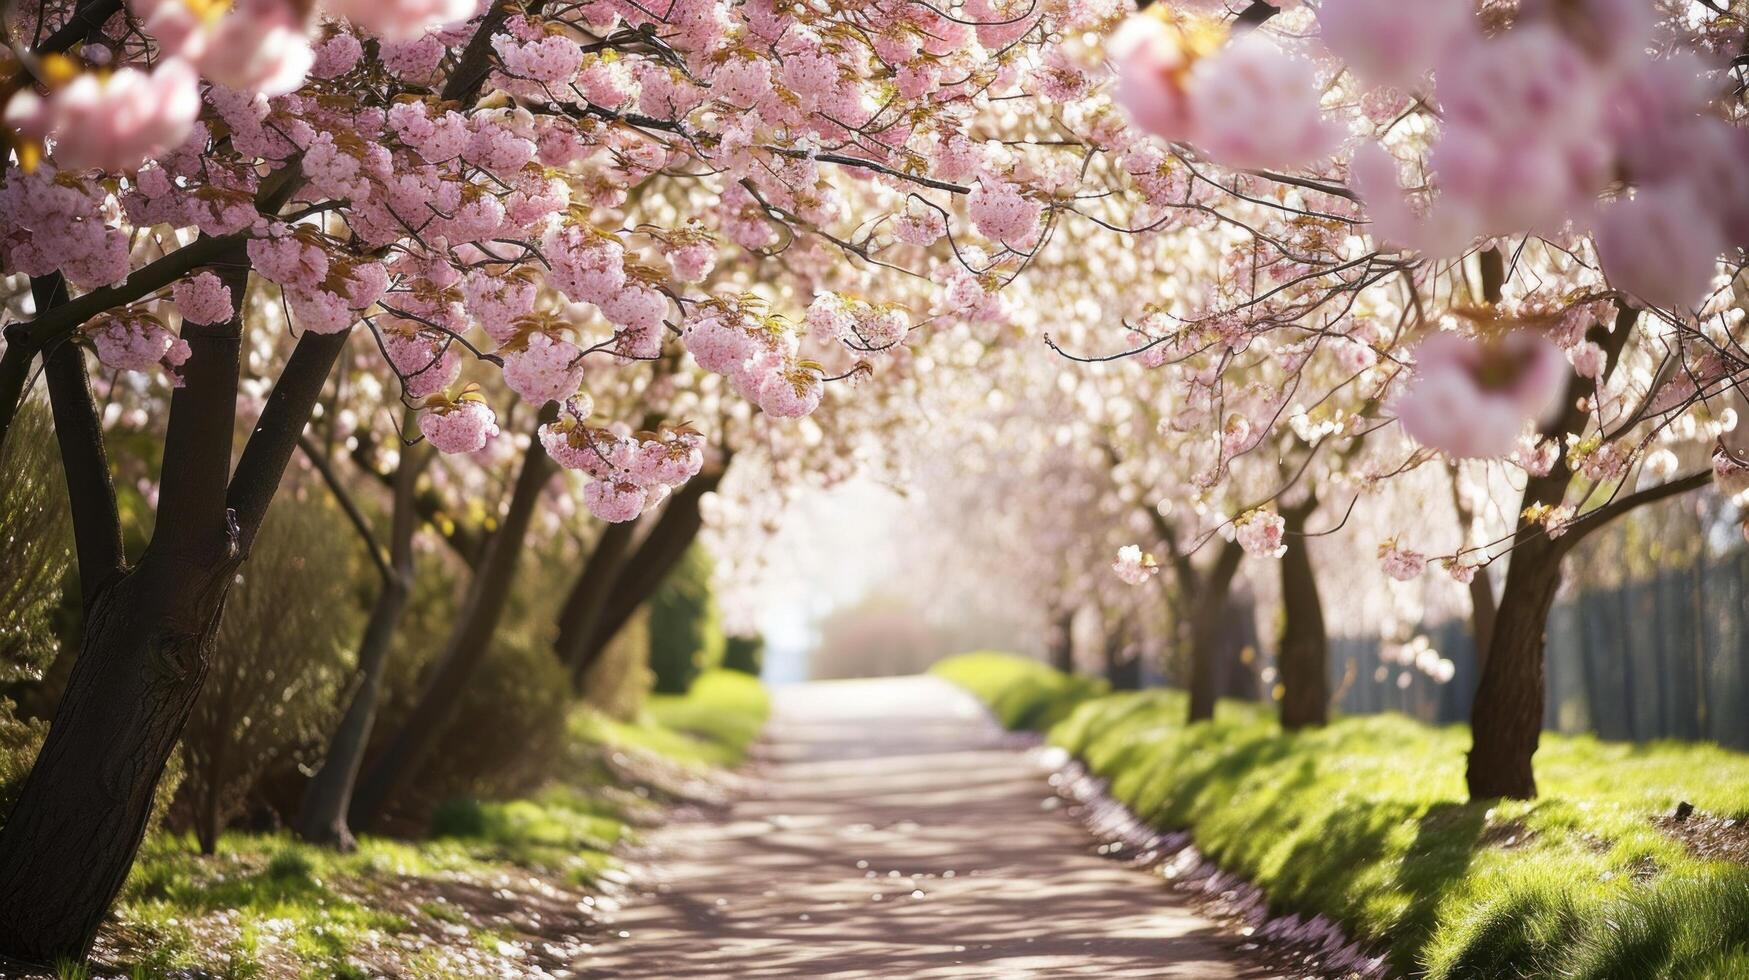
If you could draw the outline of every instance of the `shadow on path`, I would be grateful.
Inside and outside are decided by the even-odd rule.
[[[1150,874],[1094,856],[1085,830],[1054,808],[1037,762],[999,730],[970,696],[932,677],[824,683],[778,689],[751,796],[708,821],[674,823],[655,834],[656,855],[646,875],[654,893],[632,901],[611,926],[626,938],[610,938],[576,968],[589,978],[991,978],[1197,978],[1235,980],[1272,976],[1237,952],[1238,943]]]

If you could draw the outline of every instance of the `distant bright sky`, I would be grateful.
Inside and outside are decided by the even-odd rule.
[[[784,516],[778,534],[768,542],[769,565],[754,617],[767,641],[764,678],[774,684],[797,682],[807,678],[807,653],[817,640],[816,623],[835,609],[850,606],[901,572],[904,564],[904,536],[916,523],[914,505],[880,484],[857,477],[830,490],[807,490]]]

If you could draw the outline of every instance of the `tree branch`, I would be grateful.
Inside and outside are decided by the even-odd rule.
[[[1567,531],[1557,540],[1557,546],[1562,554],[1570,551],[1589,534],[1624,514],[1641,506],[1679,495],[1706,485],[1712,478],[1711,469],[1705,468],[1697,472],[1622,496],[1578,517],[1567,526]]]
[[[227,491],[227,502],[235,516],[240,554],[247,555],[294,450],[330,372],[350,334],[350,329],[326,335],[306,331],[300,338],[279,377],[263,411],[242,452]]]
[[[125,570],[126,558],[122,539],[118,507],[101,424],[86,369],[83,349],[71,339],[64,339],[45,357],[45,374],[68,493],[80,578],[82,599],[87,608],[104,586]],[[68,288],[59,272],[31,279],[31,288],[39,311],[66,302]]]
[[[75,10],[69,21],[41,42],[32,52],[38,56],[62,52],[88,38],[95,31],[100,29],[122,6],[120,0],[87,0]]]
[[[461,560],[471,568],[477,568],[482,558],[488,536],[477,528],[458,521],[448,512],[441,494],[428,488],[416,495],[412,506],[419,519],[431,525]],[[375,441],[368,432],[361,432],[356,446],[350,453],[358,469],[387,489],[394,490],[394,476],[378,469],[374,457]],[[402,452],[410,451],[411,447],[403,447]]]
[[[227,249],[241,244],[247,238],[242,233],[228,236],[202,237],[132,272],[121,283],[92,290],[50,311],[42,311],[33,320],[8,329],[9,339],[19,330],[25,331],[30,341],[40,350],[106,311],[129,304],[171,284],[197,268],[218,263],[227,253]]]
[[[27,331],[16,325],[6,329],[6,349],[0,356],[0,447],[4,446],[12,422],[26,395],[26,390],[37,349],[29,340]]]
[[[322,477],[330,492],[362,539],[385,585],[391,583],[395,574],[369,523],[339,479],[326,455],[305,434],[299,433],[298,445],[312,465]]]

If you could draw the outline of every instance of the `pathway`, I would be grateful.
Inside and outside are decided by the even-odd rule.
[[[755,771],[755,792],[709,822],[675,822],[655,835],[654,893],[630,902],[610,927],[626,938],[609,938],[581,965],[581,976],[596,978],[900,978],[904,980],[1059,978],[1262,978],[1272,974],[1246,962],[1232,936],[1188,906],[1156,877],[1095,855],[1084,830],[1054,807],[1036,760],[1006,737],[969,695],[933,677],[795,685],[774,691],[774,712]]]

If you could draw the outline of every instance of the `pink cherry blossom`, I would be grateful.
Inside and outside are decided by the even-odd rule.
[[[575,393],[582,380],[584,369],[582,351],[573,343],[538,332],[531,335],[523,347],[505,353],[503,371],[505,383],[522,398],[538,404],[559,400]]]
[[[116,370],[144,372],[163,366],[175,374],[175,369],[185,362],[191,354],[188,345],[155,320],[144,316],[124,316],[112,318],[92,329],[88,335],[100,362]]]
[[[636,332],[646,332],[659,334],[669,307],[666,298],[659,292],[653,289],[630,286],[608,296],[599,304],[603,315],[613,322]]]
[[[1158,573],[1159,569],[1153,555],[1143,553],[1138,545],[1126,545],[1119,549],[1117,557],[1112,563],[1112,570],[1121,580],[1130,585],[1140,585]]]
[[[683,336],[684,345],[703,369],[717,374],[730,374],[754,353],[755,343],[750,334],[739,324],[732,321],[730,313],[714,313],[692,320]]]
[[[1216,55],[1196,63],[1188,87],[1191,113],[1194,120],[1194,142],[1216,161],[1231,167],[1281,169],[1307,167],[1330,153],[1336,146],[1336,133],[1323,119],[1319,103],[1319,83],[1310,63],[1288,55],[1254,31],[1239,38]]]
[[[760,407],[766,414],[779,418],[796,418],[811,414],[820,404],[825,389],[818,371],[804,366],[786,366],[765,378],[758,388],[757,397]]]
[[[1683,310],[1693,310],[1707,295],[1718,272],[1718,258],[1726,244],[1713,202],[1703,201],[1693,190],[1683,184],[1663,184],[1638,190],[1631,199],[1615,202],[1604,210],[1596,234],[1597,255],[1612,283],[1648,303]]]
[[[710,273],[715,263],[717,250],[715,244],[707,240],[688,242],[665,252],[675,278],[682,282],[700,282]]]
[[[1042,204],[1024,196],[1016,185],[1008,181],[981,178],[966,199],[973,226],[984,236],[1019,250],[1028,249],[1037,242]]]
[[[419,419],[420,431],[432,445],[441,452],[451,454],[463,454],[477,452],[499,433],[495,415],[483,401],[465,399],[451,405],[439,405],[420,412]]]
[[[1169,141],[1186,140],[1192,133],[1192,111],[1181,81],[1189,68],[1178,30],[1154,15],[1138,14],[1127,19],[1109,43],[1109,55],[1118,68],[1114,99],[1144,131]]]
[[[1542,336],[1520,331],[1485,345],[1448,332],[1432,334],[1416,348],[1416,367],[1406,389],[1393,406],[1406,432],[1419,442],[1456,458],[1499,458],[1511,453],[1526,423],[1539,417],[1560,394],[1564,364],[1558,350]]]
[[[86,71],[44,99],[27,90],[17,93],[6,107],[6,122],[27,135],[48,138],[54,159],[66,170],[130,168],[181,143],[187,137],[201,108],[196,70],[185,60],[167,57],[148,73],[127,66],[102,77]]]
[[[1451,47],[1475,29],[1472,6],[1447,0],[1324,0],[1317,12],[1320,34],[1326,45],[1369,84],[1408,87],[1419,81]]]
[[[1424,554],[1402,548],[1393,540],[1379,545],[1378,554],[1382,568],[1390,578],[1400,581],[1409,581],[1420,576],[1426,568],[1427,559]]]
[[[1285,521],[1278,513],[1266,510],[1253,510],[1235,522],[1236,539],[1247,554],[1257,557],[1278,558],[1285,554],[1287,549],[1284,543]]]
[[[173,286],[172,295],[178,309],[185,321],[200,324],[211,324],[229,321],[232,317],[235,309],[230,289],[213,272],[202,272],[193,277],[180,280]]]
[[[270,96],[282,95],[299,89],[316,58],[309,41],[307,21],[294,4],[281,0],[240,0],[232,10],[220,19],[195,62],[203,76],[230,88]],[[163,0],[170,5],[178,0]]]
[[[461,368],[461,359],[455,345],[407,323],[404,329],[385,329],[382,333],[383,349],[391,365],[404,381],[407,396],[414,399],[423,399],[443,391],[458,378]]]
[[[371,34],[389,41],[409,41],[419,38],[431,28],[467,19],[479,10],[476,0],[365,0],[323,0],[323,5],[330,13],[348,20]]]
[[[609,479],[598,479],[587,484],[583,491],[585,505],[597,518],[610,523],[623,523],[636,519],[643,511],[649,494],[645,488],[634,483]]]

